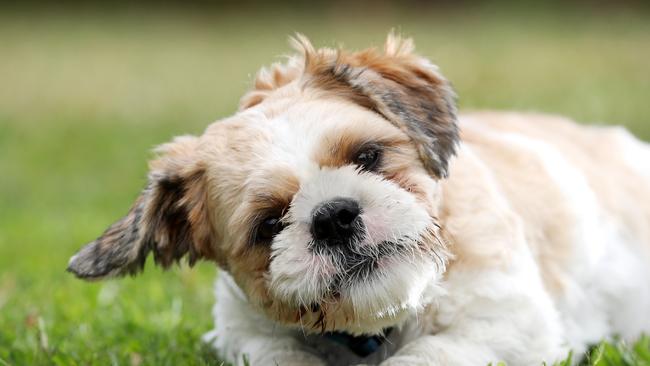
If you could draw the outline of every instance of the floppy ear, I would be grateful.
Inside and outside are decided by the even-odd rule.
[[[98,279],[137,273],[143,269],[148,253],[153,252],[155,262],[166,268],[186,255],[191,266],[200,258],[214,259],[212,243],[211,227],[208,217],[204,169],[201,163],[197,160],[195,152],[197,141],[196,137],[182,137],[158,148],[161,157],[152,161],[148,185],[141,193],[127,214],[108,228],[99,238],[83,247],[79,252],[70,259],[68,270],[83,279]]]
[[[350,53],[341,50],[321,49],[315,50],[305,37],[298,35],[295,41],[296,46],[303,52],[305,59],[304,73],[306,85],[332,91],[378,113],[405,132],[413,142],[426,169],[433,175],[439,178],[447,177],[449,160],[454,155],[459,136],[454,91],[446,79],[439,73],[438,68],[427,60],[413,53],[414,47],[411,39],[405,39],[389,34],[383,52],[372,49]]]

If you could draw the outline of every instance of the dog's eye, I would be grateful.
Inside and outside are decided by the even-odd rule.
[[[354,160],[354,163],[361,167],[363,170],[370,171],[374,171],[377,167],[381,156],[381,152],[378,148],[374,147],[370,147],[360,151],[356,156]]]
[[[257,239],[260,241],[269,241],[275,237],[279,232],[281,232],[284,226],[280,219],[276,217],[270,217],[262,221],[258,228],[257,233]]]

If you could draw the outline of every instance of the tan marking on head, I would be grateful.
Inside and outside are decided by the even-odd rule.
[[[244,95],[240,100],[239,109],[242,110],[252,107],[260,103],[268,97],[273,91],[286,85],[299,78],[303,71],[304,64],[302,60],[299,56],[293,56],[288,58],[285,64],[279,63],[275,63],[268,67],[263,67],[257,74],[254,81],[254,85],[253,89]]]
[[[428,172],[439,178],[446,177],[449,158],[453,156],[458,138],[456,119],[455,94],[446,80],[429,61],[413,53],[413,41],[390,34],[382,51],[372,48],[356,52],[326,48],[315,49],[304,36],[298,35],[292,42],[301,55],[293,59],[284,68],[277,66],[273,69],[283,76],[280,83],[272,83],[266,70],[261,75],[262,89],[256,88],[244,97],[243,105],[252,106],[262,103],[265,99],[276,100],[291,89],[295,94],[310,88],[324,93],[346,99],[381,115],[409,136]],[[302,66],[297,62],[299,58],[303,60]]]
[[[295,194],[300,186],[299,180],[288,167],[277,167],[273,169],[269,169],[258,172],[249,181],[244,190],[243,203],[233,212],[229,220],[229,231],[238,234],[232,237],[234,243],[230,253],[236,257],[245,253],[245,248],[253,244],[254,235],[252,231],[260,221],[267,217],[282,217],[288,209]]]
[[[411,145],[407,136],[390,126],[363,121],[347,123],[344,127],[329,130],[324,136],[315,151],[313,160],[323,167],[339,167],[344,165],[353,164],[353,160],[363,148],[373,145],[382,150],[382,154],[389,150]]]

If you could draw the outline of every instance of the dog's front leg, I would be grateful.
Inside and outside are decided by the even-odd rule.
[[[219,356],[234,365],[276,365],[301,366],[306,365],[324,366],[326,363],[320,359],[316,352],[310,348],[296,336],[295,331],[283,327],[267,319],[261,314],[253,309],[242,292],[227,273],[221,272],[217,281],[216,292],[217,302],[214,308],[214,312],[216,329],[204,335],[204,340],[215,348]]]
[[[253,333],[249,334],[242,332],[234,332],[226,333],[222,332],[223,328],[219,327],[216,331],[208,333],[204,336],[204,340],[211,343],[216,349],[219,356],[233,365],[241,366],[256,365],[319,366],[324,366],[327,364],[314,353],[303,347],[295,338],[283,335],[277,336],[270,336],[257,334]]]
[[[440,334],[424,336],[406,345],[401,349],[396,354],[380,364],[382,366],[403,366],[410,365],[417,366],[470,365],[474,366],[487,365],[492,360],[498,359],[493,350],[486,346],[473,343],[451,335]]]
[[[440,300],[437,310],[436,321],[442,330],[434,334],[422,336],[407,343],[396,353],[380,365],[384,366],[411,365],[438,365],[453,366],[498,364],[501,360],[512,366],[541,364],[546,361],[551,363],[566,354],[566,350],[563,346],[562,328],[556,310],[535,274],[529,269],[511,269],[510,273],[503,271],[475,271],[451,274],[447,283],[449,296]]]
[[[458,332],[451,330],[434,335],[423,336],[405,345],[393,356],[382,362],[380,366],[404,366],[408,365],[447,366],[478,366],[491,364],[495,365],[502,360],[511,366],[523,365],[541,365],[544,360],[555,361],[560,347],[551,344],[555,342],[547,332],[540,328],[537,341],[522,332],[497,333],[489,328],[493,327],[487,322],[477,321],[476,329],[470,333]]]

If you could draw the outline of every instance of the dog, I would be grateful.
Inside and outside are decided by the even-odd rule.
[[[149,254],[164,269],[186,257],[190,265],[202,259],[220,266],[216,287],[215,330],[205,336],[225,360],[240,365],[334,365],[357,364],[406,365],[481,365],[502,361],[510,365],[536,365],[565,358],[570,350],[579,354],[604,337],[633,338],[650,329],[650,147],[619,127],[581,126],[562,117],[504,112],[457,113],[455,92],[436,66],[415,52],[412,40],[390,33],[383,49],[352,50],[316,48],[301,34],[292,39],[297,54],[258,72],[253,88],[242,97],[238,113],[210,125],[201,136],[183,136],[159,147],[150,167],[148,183],[127,214],[70,259],[68,270],[83,279],[92,280],[140,273]]]

